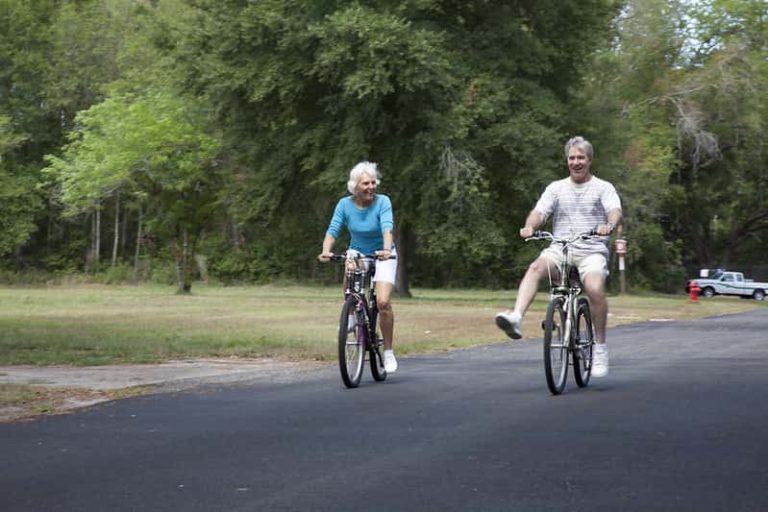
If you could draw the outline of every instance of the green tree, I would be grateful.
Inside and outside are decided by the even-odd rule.
[[[622,236],[629,240],[629,251],[626,258],[630,285],[641,288],[652,287],[669,291],[679,290],[682,276],[680,242],[668,239],[667,230],[671,221],[668,205],[680,197],[681,189],[669,182],[679,166],[675,126],[670,123],[668,107],[658,100],[665,95],[683,60],[685,36],[680,30],[686,11],[682,3],[663,0],[635,0],[628,3],[615,20],[615,34],[612,49],[598,52],[588,77],[579,93],[578,119],[582,121],[585,134],[591,138],[596,147],[596,162],[593,168],[596,174],[615,183],[622,198],[625,219]]]
[[[71,129],[76,113],[103,99],[105,84],[115,79],[118,74],[116,55],[124,36],[125,18],[118,7],[126,3],[115,0],[82,0],[75,2],[56,0],[29,2],[21,0],[0,0],[0,112],[7,116],[9,129],[22,138],[22,142],[4,150],[2,166],[5,180],[11,180],[20,207],[10,207],[13,202],[4,204],[7,208],[3,215],[6,234],[12,233],[18,261],[27,264],[53,263],[72,246],[77,246],[80,235],[78,224],[61,219],[61,213],[49,198],[51,192],[41,185],[40,169],[44,166],[43,155],[55,152],[66,140],[66,132]]]
[[[708,266],[716,264],[725,266],[764,263],[764,248],[768,240],[768,174],[765,169],[766,154],[768,71],[765,55],[768,50],[768,27],[765,1],[712,0],[695,12],[698,22],[697,40],[706,41],[705,51],[700,52],[698,66],[687,75],[683,87],[690,92],[693,114],[685,116],[690,124],[701,127],[699,132],[685,140],[686,164],[678,178],[688,193],[688,204],[700,214],[685,217],[695,228],[688,240],[693,250],[689,256],[693,262]]]
[[[6,166],[5,157],[26,141],[26,137],[13,132],[8,117],[0,116],[0,257],[12,251],[25,242],[35,226],[33,220],[36,209],[39,205],[39,199],[34,192],[34,183],[26,176],[22,174],[14,174],[12,166]]]
[[[150,231],[168,243],[176,263],[178,290],[183,293],[190,292],[193,275],[194,258],[198,241],[216,213],[220,174],[214,159],[220,147],[218,139],[207,133],[207,113],[204,106],[188,98],[165,91],[157,91],[141,96],[115,96],[80,113],[76,118],[77,129],[70,134],[71,140],[61,157],[49,156],[50,165],[46,170],[60,186],[60,199],[72,215],[100,207],[102,201],[119,193],[125,197],[131,197],[144,205],[145,221]]]
[[[31,3],[18,0],[0,0],[0,187],[2,198],[0,206],[0,256],[12,252],[29,239],[36,227],[36,218],[42,205],[40,198],[35,189],[37,178],[37,164],[44,153],[54,146],[61,132],[58,128],[55,112],[45,107],[45,91],[39,76],[45,76],[52,67],[49,57],[51,36],[50,31],[51,16],[58,2],[49,0]]]
[[[765,134],[765,90],[766,86],[764,2],[711,1],[707,2],[632,0],[618,19],[614,51],[601,53],[584,91],[583,117],[590,120],[599,146],[609,149],[608,171],[615,175],[625,202],[626,222],[630,241],[629,266],[634,283],[670,291],[680,290],[686,267],[721,265],[749,265],[763,258],[757,247],[764,246],[766,217],[764,156]]]
[[[523,270],[519,265],[508,266],[520,249],[513,236],[543,186],[562,166],[561,148],[568,103],[594,48],[604,42],[619,2],[591,1],[475,1],[403,0],[395,2],[240,1],[189,0],[197,15],[177,49],[190,86],[209,95],[221,118],[229,153],[242,165],[240,197],[233,201],[233,218],[278,274],[302,274],[314,266],[315,253],[334,203],[345,189],[346,171],[359,159],[378,161],[385,176],[381,191],[391,194],[394,203],[401,279],[416,265],[425,283],[439,284],[449,277],[442,269],[461,269],[461,278],[473,283],[505,281]],[[399,282],[400,291],[408,292],[408,279]],[[300,239],[302,247],[287,241]]]

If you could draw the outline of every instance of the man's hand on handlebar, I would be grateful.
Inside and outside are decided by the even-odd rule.
[[[521,228],[519,232],[521,237],[525,239],[533,237],[535,232],[533,227],[526,226],[522,228]]]
[[[604,223],[606,224],[601,224],[596,227],[594,231],[595,231],[595,234],[602,236],[607,236],[611,234],[614,228],[614,225],[610,223]]]

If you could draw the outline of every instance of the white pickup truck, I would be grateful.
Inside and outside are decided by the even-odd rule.
[[[687,292],[692,281],[695,281],[700,289],[699,295],[709,298],[718,295],[735,295],[745,297],[751,297],[756,300],[764,300],[768,291],[768,283],[754,281],[750,279],[745,279],[742,273],[720,270],[715,270],[711,275],[694,279],[689,281],[686,287]]]

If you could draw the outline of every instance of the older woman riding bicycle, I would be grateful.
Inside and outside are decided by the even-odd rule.
[[[393,237],[394,222],[392,205],[389,196],[377,193],[377,187],[380,182],[380,175],[376,163],[361,161],[351,169],[347,186],[351,196],[346,196],[338,201],[322,244],[322,250],[318,257],[320,261],[327,262],[331,259],[333,246],[345,225],[351,235],[350,248],[364,254],[376,254],[379,259],[376,264],[374,277],[380,325],[384,344],[384,360],[386,373],[392,373],[397,370],[398,364],[393,351],[394,314],[391,304],[391,300],[395,282],[397,265],[396,260],[390,258],[396,254]]]

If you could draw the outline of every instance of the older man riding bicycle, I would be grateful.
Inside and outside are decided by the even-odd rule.
[[[593,175],[591,171],[593,152],[592,144],[582,137],[574,137],[567,142],[565,146],[569,177],[550,183],[527,218],[519,233],[522,238],[530,238],[536,229],[552,217],[554,237],[565,237],[594,229],[602,237],[580,241],[572,249],[573,264],[578,268],[583,288],[590,301],[596,341],[592,372],[594,377],[603,377],[608,374],[609,364],[606,340],[606,326],[608,309],[604,291],[607,274],[608,248],[609,235],[622,220],[621,202],[613,185]],[[556,275],[562,253],[557,247],[551,246],[542,251],[538,258],[530,265],[520,284],[514,308],[497,314],[495,318],[497,326],[513,339],[522,338],[521,324],[522,319],[538,290],[539,282],[548,275]]]

